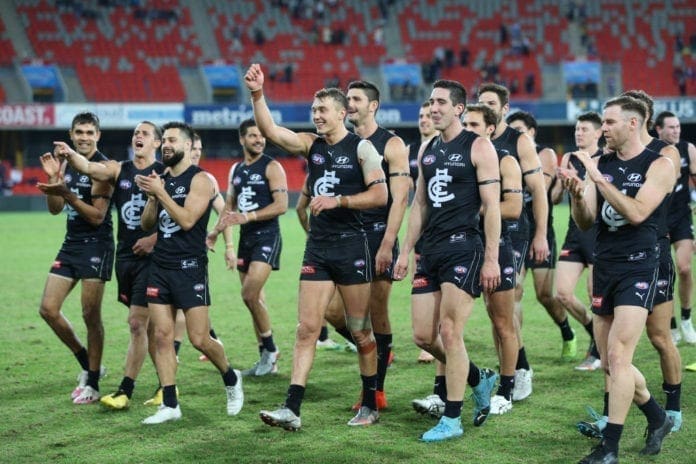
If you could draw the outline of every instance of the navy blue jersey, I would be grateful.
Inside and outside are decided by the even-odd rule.
[[[418,176],[418,154],[421,144],[420,142],[413,142],[408,146],[409,150],[409,172],[415,186],[417,182]]]
[[[675,146],[679,152],[680,158],[680,176],[672,196],[669,214],[672,217],[677,217],[686,214],[690,214],[690,210],[689,206],[690,200],[689,187],[690,169],[689,165],[690,161],[688,150],[689,143],[681,139]]]
[[[212,205],[212,197],[205,211],[191,229],[186,231],[170,217],[168,213],[160,204],[158,208],[158,234],[153,256],[153,261],[162,267],[173,269],[193,269],[207,264],[207,258],[205,241],[207,233],[206,229],[208,222]],[[197,166],[191,165],[186,171],[175,177],[168,173],[164,175],[165,190],[169,195],[179,206],[183,206],[190,191],[193,177],[203,170]]]
[[[274,161],[270,156],[263,154],[249,166],[243,161],[236,165],[233,170],[230,188],[234,191],[238,210],[243,213],[248,213],[262,209],[273,202],[273,197],[266,173],[268,165]],[[280,230],[277,216],[267,220],[250,222],[241,225],[241,235],[260,232],[276,232]]]
[[[367,138],[373,145],[382,158],[381,166],[386,176],[388,195],[387,205],[370,209],[362,211],[363,221],[366,225],[377,223],[386,223],[388,217],[389,209],[392,203],[391,194],[389,188],[390,179],[389,172],[389,166],[384,157],[384,153],[387,143],[394,135],[386,129],[379,127],[372,135]]]
[[[423,224],[423,253],[446,249],[457,245],[457,243],[476,239],[480,241],[479,214],[481,203],[477,182],[476,171],[471,160],[471,146],[478,136],[471,132],[464,130],[450,142],[443,142],[440,136],[435,137],[428,145],[420,161],[421,170],[426,188],[425,192],[427,211]]]
[[[365,181],[358,158],[358,146],[362,139],[358,136],[349,132],[342,140],[333,145],[329,145],[323,137],[319,137],[315,140],[310,148],[308,159],[308,185],[311,197],[320,196],[354,195],[366,190]],[[317,240],[334,240],[339,238],[353,236],[364,233],[361,211],[349,208],[335,208],[323,211],[318,216],[310,215],[310,238]]]
[[[65,210],[67,214],[67,223],[65,240],[69,242],[92,240],[113,240],[113,232],[111,215],[107,212],[102,223],[97,226],[92,225],[81,216],[73,207],[66,203]],[[64,173],[64,181],[68,189],[84,202],[91,205],[92,203],[92,180],[88,175],[79,173],[68,164]],[[95,162],[108,161],[107,157],[98,150],[90,160]]]
[[[597,188],[596,241],[594,255],[596,260],[619,262],[645,262],[645,260],[656,260],[657,254],[656,250],[659,224],[659,216],[663,214],[664,202],[647,218],[639,225],[632,225],[608,203]],[[616,153],[606,154],[599,158],[598,169],[609,182],[625,195],[634,198],[645,181],[646,174],[651,164],[661,156],[656,153],[646,149],[639,155],[629,160],[621,160]]]
[[[147,196],[138,186],[135,182],[135,175],[149,175],[154,171],[158,174],[162,174],[166,168],[161,162],[157,161],[142,170],[138,169],[131,160],[121,162],[120,173],[116,181],[112,202],[117,210],[118,216],[117,251],[118,260],[134,260],[143,258],[134,254],[132,250],[133,245],[141,238],[152,234],[154,230],[146,231],[141,228],[141,216],[147,200]]]
[[[578,178],[584,181],[586,177],[586,168],[579,159],[575,155],[570,155],[568,161],[568,165],[574,169],[577,173]],[[577,225],[573,219],[572,214],[572,203],[569,202],[571,211],[571,214],[569,214],[567,231],[566,236],[568,237],[583,233],[585,231],[580,230]],[[595,153],[591,155],[592,159],[602,156],[603,151],[600,147]]]
[[[519,162],[521,167],[519,155],[517,150],[519,138],[522,136],[522,133],[515,129],[509,126],[507,126],[503,133],[491,141],[497,150],[505,150]],[[522,214],[521,212],[520,218],[517,222],[517,233],[524,234],[528,233],[530,229],[530,225],[526,211],[527,207],[531,208],[531,206],[527,206],[526,201],[523,201]],[[523,174],[522,179],[523,196],[527,196],[525,177]]]

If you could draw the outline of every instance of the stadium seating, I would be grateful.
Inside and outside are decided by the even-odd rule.
[[[179,2],[156,1],[147,3],[148,11],[176,11],[178,19],[139,19],[135,8],[125,7],[100,8],[98,19],[78,14],[77,8],[56,7],[51,1],[21,1],[17,9],[31,43],[39,58],[47,62],[54,62],[75,67],[88,99],[96,101],[143,101],[164,102],[185,100],[185,93],[180,80],[177,66],[195,64],[201,54],[187,8],[180,8]]]
[[[276,101],[307,101],[315,90],[336,79],[342,85],[359,76],[363,64],[378,64],[392,60],[384,46],[375,42],[373,34],[382,21],[378,3],[353,0],[325,4],[324,12],[293,11],[277,1],[155,0],[141,3],[144,7],[126,6],[133,2],[111,2],[122,6],[96,7],[102,2],[15,0],[16,10],[38,59],[75,68],[89,101],[185,101],[186,95],[177,68],[204,64],[200,32],[194,29],[190,7],[203,8],[222,61],[244,69],[250,62],[262,62],[268,72],[269,97]],[[499,62],[500,79],[509,84],[516,78],[524,94],[524,80],[531,75],[537,83],[529,98],[540,98],[543,87],[541,65],[573,59],[573,40],[566,2],[539,0],[507,2],[500,0],[395,0],[387,13],[395,19],[406,61],[418,65],[432,61],[437,47],[449,48],[454,56],[454,65],[442,70],[440,76],[459,79],[472,86],[482,79],[481,70],[486,63]],[[673,65],[682,59],[684,68],[694,67],[693,55],[675,53],[675,37],[679,32],[685,41],[696,32],[696,8],[691,0],[648,0],[639,2],[622,0],[583,0],[584,22],[580,30],[596,43],[596,59],[623,65],[622,88],[642,88],[656,96],[678,94]],[[501,24],[525,37],[530,53],[513,52],[510,44],[500,45]],[[10,65],[16,57],[4,24],[0,20],[0,65]],[[459,65],[459,52],[465,48],[471,52],[468,67]],[[345,39],[339,44],[324,43],[341,31]],[[696,84],[690,78],[686,87],[693,94]]]

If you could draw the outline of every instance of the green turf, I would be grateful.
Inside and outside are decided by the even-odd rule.
[[[0,342],[0,463],[184,463],[193,462],[248,463],[368,463],[417,462],[563,463],[576,462],[589,451],[594,442],[576,433],[574,423],[585,416],[585,404],[601,409],[601,374],[573,371],[575,363],[560,362],[561,334],[534,298],[530,276],[526,284],[524,331],[529,360],[535,372],[533,396],[517,404],[509,415],[491,418],[481,429],[470,426],[471,399],[464,403],[465,433],[462,439],[436,444],[421,444],[416,438],[435,423],[414,413],[409,402],[432,392],[433,367],[415,363],[419,351],[411,340],[408,282],[394,284],[391,307],[396,363],[389,369],[386,386],[389,403],[378,425],[361,430],[345,426],[352,415],[348,408],[357,398],[360,386],[355,356],[341,352],[318,352],[302,409],[303,428],[298,434],[264,426],[257,416],[260,409],[273,408],[283,401],[289,378],[296,320],[297,281],[304,238],[292,210],[281,219],[284,243],[282,270],[273,274],[265,290],[278,344],[282,352],[279,375],[244,381],[246,403],[240,415],[230,419],[225,412],[225,396],[220,376],[210,364],[197,361],[198,354],[187,342],[181,347],[178,380],[183,418],[179,422],[147,427],[139,422],[154,410],[141,404],[155,388],[154,368],[148,360],[141,373],[130,410],[122,412],[105,411],[99,405],[74,406],[69,398],[79,368],[76,361],[37,314],[46,274],[63,238],[65,217],[40,213],[0,213],[0,288],[4,303]],[[234,366],[246,368],[258,358],[248,312],[240,299],[238,275],[224,269],[221,244],[211,257],[212,321]],[[120,382],[128,337],[125,307],[116,303],[115,282],[107,286],[103,310],[106,338],[104,361],[109,375],[101,381],[102,394],[113,391]],[[683,430],[667,439],[662,454],[654,460],[661,463],[696,462],[689,449],[695,442],[696,390],[692,384],[696,373],[684,373],[682,402],[685,419]],[[482,367],[496,367],[488,318],[479,301],[466,330],[467,345],[473,360]],[[643,444],[644,416],[632,407],[622,440],[621,463],[647,462],[636,455]],[[663,403],[658,356],[643,337],[635,361],[647,377],[652,393]],[[80,319],[79,292],[74,291],[63,308],[83,340],[84,326]],[[556,209],[557,236],[562,237],[568,212],[562,207]],[[684,365],[696,361],[696,347],[681,346]],[[583,329],[573,321],[581,353],[589,340]],[[577,292],[584,299],[584,285]]]

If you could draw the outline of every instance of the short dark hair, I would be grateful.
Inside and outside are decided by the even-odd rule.
[[[338,88],[333,87],[329,88],[323,88],[314,93],[314,98],[322,100],[326,98],[332,99],[338,103],[342,108],[347,108],[348,104],[347,98],[344,92]]]
[[[244,137],[247,133],[249,128],[253,127],[257,127],[257,125],[254,119],[249,118],[241,122],[239,129],[240,136]]]
[[[178,121],[171,121],[166,123],[162,126],[162,130],[163,134],[167,129],[179,129],[182,134],[189,140],[193,141],[195,132],[192,127],[188,124],[184,122]]]
[[[660,127],[661,129],[664,125],[664,120],[667,118],[672,117],[676,118],[677,116],[673,112],[667,111],[661,111],[657,116],[654,123],[655,127]]]
[[[643,102],[647,108],[647,112],[646,116],[647,120],[647,126],[650,130],[652,126],[652,120],[654,113],[653,105],[653,101],[652,97],[643,90],[630,90],[622,93],[621,96],[628,96]]]
[[[482,114],[484,121],[485,126],[497,126],[498,122],[497,116],[491,108],[486,105],[476,103],[478,104],[470,104],[466,106],[466,112],[477,112]]]
[[[517,111],[509,115],[506,119],[506,123],[509,124],[515,121],[522,121],[525,126],[529,129],[533,129],[536,133],[538,129],[538,125],[536,120],[532,114],[528,112],[522,111]]]
[[[602,126],[602,121],[601,117],[598,113],[590,111],[579,115],[577,118],[577,122],[589,122],[593,124],[596,130]]]
[[[359,89],[364,91],[369,101],[375,101],[380,102],[380,94],[379,90],[375,85],[368,81],[364,80],[357,80],[349,83],[347,87],[348,90],[353,89]]]
[[[201,136],[197,133],[199,132],[194,131],[193,137],[192,141],[202,141]]]
[[[509,103],[509,91],[506,87],[499,84],[493,83],[482,83],[478,88],[477,97],[480,97],[482,93],[487,92],[492,92],[498,95],[500,101],[501,107]]]
[[[619,106],[622,111],[629,111],[637,113],[642,124],[646,119],[648,112],[646,104],[641,100],[625,95],[624,95],[610,99],[603,106],[605,109],[611,106]]]
[[[450,91],[450,99],[455,106],[459,104],[466,105],[467,103],[467,93],[465,88],[462,84],[457,81],[451,80],[441,79],[434,82],[433,88],[442,88]]]
[[[81,112],[75,115],[72,121],[71,125],[71,129],[74,129],[75,126],[81,124],[90,124],[94,125],[97,131],[100,131],[100,122],[98,117],[94,112],[84,111],[86,112]]]
[[[420,106],[421,108],[430,107],[431,104],[429,100],[424,100],[426,101],[422,102]]]
[[[162,136],[162,131],[160,127],[154,123],[148,120],[142,120],[138,125],[142,124],[146,124],[151,126],[152,128],[153,126],[153,134],[156,140],[161,140]]]

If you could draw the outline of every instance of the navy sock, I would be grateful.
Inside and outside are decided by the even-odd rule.
[[[638,405],[639,409],[643,412],[647,419],[649,428],[654,429],[659,428],[664,422],[666,416],[664,411],[659,405],[652,395],[646,403],[642,405]]]
[[[99,369],[95,371],[88,370],[88,372],[87,385],[93,388],[98,391],[99,391],[99,383],[100,371]]]
[[[238,380],[237,376],[231,366],[230,366],[227,371],[223,374],[222,373],[222,378],[225,385],[226,386],[234,386],[236,385]]]
[[[176,385],[170,385],[162,387],[163,393],[163,404],[168,407],[175,408],[178,404],[176,393]]]
[[[181,341],[175,340],[174,343],[175,353],[178,357],[179,350],[182,343]]]
[[[357,345],[350,332],[347,328],[348,327],[343,327],[339,328],[335,328],[336,332],[340,334],[343,338],[357,346]]]
[[[461,412],[463,401],[452,401],[446,400],[445,405],[444,416],[451,418],[457,418],[461,416]]]
[[[79,351],[77,351],[74,355],[78,361],[83,370],[87,371],[88,369],[89,371],[89,363],[88,356],[86,348],[82,347]]]
[[[133,397],[132,396],[135,384],[135,380],[129,377],[125,376],[124,377],[120,385],[119,390],[123,391],[129,399]]]
[[[433,394],[437,394],[443,402],[446,401],[447,395],[446,376],[442,375],[436,375],[435,378],[433,390]]]
[[[479,385],[481,376],[479,368],[472,362],[470,360],[469,365],[469,371],[467,379],[467,384],[473,388]]]
[[[511,396],[514,385],[514,376],[508,376],[500,375],[500,383],[497,391],[497,395],[500,395],[504,397],[508,400],[511,400]]]
[[[376,386],[377,390],[383,391],[386,374],[388,367],[388,362],[392,344],[392,334],[380,334],[376,333],[374,334],[377,347],[377,384]]]
[[[217,340],[218,338],[213,328],[211,327],[209,331],[209,335],[214,339]]]
[[[673,329],[677,329],[676,317],[672,316],[670,322],[670,328]]]
[[[305,387],[295,384],[291,384],[288,389],[285,404],[285,406],[293,412],[296,416],[300,417],[300,411],[301,405],[305,391]]]
[[[270,335],[267,337],[261,337],[262,348],[270,352],[275,352],[277,349],[275,344],[274,343],[273,337],[274,336]]]
[[[604,416],[608,417],[609,399],[609,394],[608,392],[604,392],[603,405],[603,416]]]
[[[680,411],[681,384],[671,384],[663,383],[662,386],[663,390],[666,395],[666,403],[665,410]]]
[[[566,341],[572,340],[575,336],[569,324],[568,318],[566,316],[565,320],[560,323],[556,324],[560,327],[562,338],[565,342]]]
[[[682,307],[681,310],[681,319],[683,320],[687,320],[691,318],[691,308],[686,308]]]
[[[322,342],[327,340],[328,338],[328,329],[326,326],[322,326],[319,337],[319,341],[321,341]]]
[[[528,361],[526,357],[526,352],[524,347],[521,347],[518,353],[518,358],[517,362],[516,369],[520,369],[529,370],[530,368]]]
[[[584,325],[584,327],[591,339],[594,339],[593,328],[593,322],[591,319],[590,322],[588,324]]]
[[[623,428],[623,424],[618,424],[608,423],[606,427],[603,432],[603,443],[604,447],[614,452],[618,455],[619,443],[622,434]]]
[[[376,403],[376,399],[375,395],[376,391],[377,375],[367,376],[361,374],[362,386],[362,401],[361,405],[369,408],[373,410],[377,409]]]

